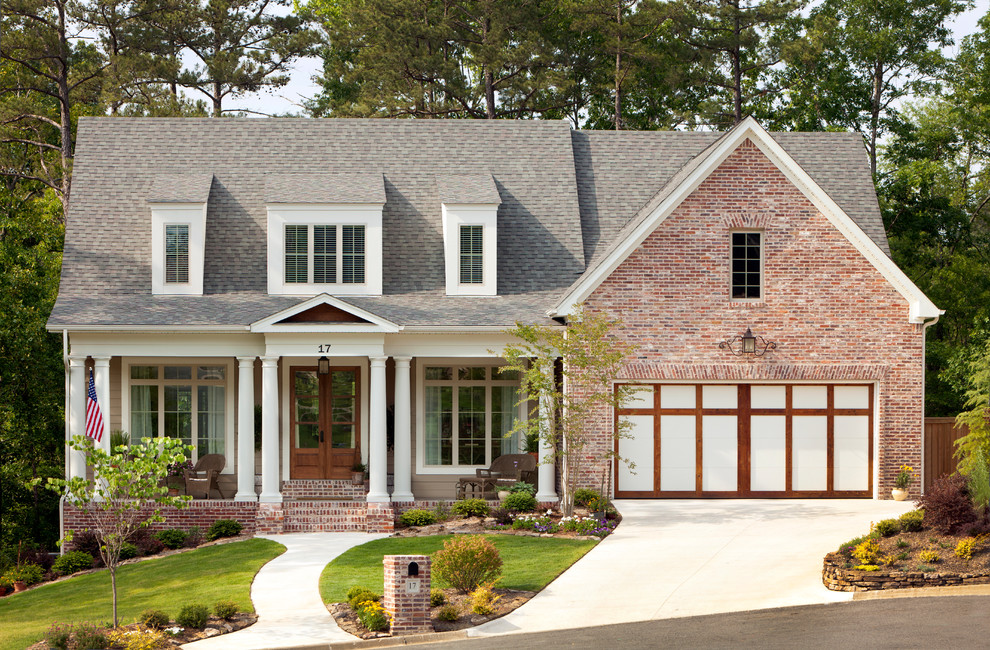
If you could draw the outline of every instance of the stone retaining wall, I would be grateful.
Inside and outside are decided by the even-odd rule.
[[[851,592],[890,589],[976,584],[990,584],[990,575],[963,573],[926,573],[881,569],[877,571],[867,571],[842,568],[846,561],[844,557],[836,553],[831,553],[825,556],[822,576],[824,585],[830,590]]]

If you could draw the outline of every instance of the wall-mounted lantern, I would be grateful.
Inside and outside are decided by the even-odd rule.
[[[763,337],[754,335],[748,326],[745,332],[742,336],[735,336],[719,343],[719,348],[729,350],[734,356],[741,356],[745,354],[749,354],[759,357],[763,356],[769,350],[776,349],[777,345],[776,342],[767,340]]]
[[[325,356],[321,356],[318,361],[318,375],[328,375],[330,371],[330,363],[329,359]]]

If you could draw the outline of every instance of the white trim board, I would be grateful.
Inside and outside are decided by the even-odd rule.
[[[753,117],[748,117],[721,138],[713,148],[703,153],[704,159],[666,198],[649,213],[643,216],[627,238],[614,248],[574,285],[568,291],[548,314],[552,316],[568,316],[573,314],[576,306],[582,302],[672,214],[746,139],[750,140],[823,215],[874,267],[909,304],[908,320],[913,323],[920,323],[943,314],[906,275],[798,164]]]

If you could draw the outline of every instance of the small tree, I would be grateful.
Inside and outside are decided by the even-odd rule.
[[[968,434],[955,441],[956,448],[955,455],[958,460],[957,470],[966,478],[969,485],[969,494],[977,510],[982,514],[986,513],[987,506],[990,501],[990,441],[990,341],[983,349],[973,353],[968,363],[968,380],[969,386],[966,392],[966,405],[971,409],[961,413],[956,417],[956,427],[968,427]]]
[[[574,499],[583,464],[589,458],[615,458],[633,468],[634,463],[617,457],[611,444],[607,449],[592,448],[596,434],[605,426],[612,440],[628,436],[629,423],[620,419],[612,430],[610,413],[624,406],[635,391],[634,387],[615,383],[620,371],[635,348],[611,334],[620,322],[597,312],[588,312],[579,304],[565,327],[518,324],[508,332],[519,339],[519,343],[506,346],[502,356],[509,362],[504,370],[517,372],[521,375],[520,403],[536,403],[526,421],[518,422],[511,433],[522,432],[529,436],[534,436],[551,449],[551,457],[560,469],[563,486],[561,509],[566,516],[572,514]]]
[[[157,441],[144,437],[140,445],[121,446],[109,454],[81,436],[74,436],[69,445],[74,449],[84,452],[96,478],[93,482],[81,477],[66,479],[48,479],[48,487],[63,494],[67,503],[88,511],[92,521],[92,530],[100,545],[100,556],[110,572],[112,592],[114,627],[118,621],[118,600],[116,576],[124,543],[139,529],[163,520],[162,507],[185,508],[191,497],[181,496],[170,497],[164,482],[170,464],[185,461],[187,452],[192,448],[182,444],[182,440],[167,438]],[[73,531],[69,530],[60,543],[72,540]]]

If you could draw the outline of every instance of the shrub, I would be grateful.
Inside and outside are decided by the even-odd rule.
[[[508,491],[513,494],[516,493],[526,493],[535,496],[536,492],[536,487],[531,484],[524,481],[518,481],[508,488]]]
[[[130,540],[136,547],[140,555],[145,556],[160,553],[165,547],[157,538],[152,531],[146,528],[141,528],[131,535]]]
[[[207,533],[207,540],[212,541],[220,538],[237,536],[242,531],[242,526],[238,521],[227,519],[220,519],[213,522]]]
[[[908,548],[910,548],[910,544],[902,539],[898,539],[896,544],[897,548],[903,549]]]
[[[953,553],[958,557],[968,561],[972,559],[973,554],[979,547],[980,540],[974,537],[968,537],[959,541]]]
[[[920,564],[917,566],[917,570],[923,573],[928,573],[936,571],[935,567],[928,565]]]
[[[430,607],[438,607],[446,604],[446,597],[443,591],[439,589],[434,588],[430,590]]]
[[[170,617],[164,612],[160,610],[148,609],[141,613],[138,620],[146,627],[154,629],[163,629],[169,625],[170,621]]]
[[[902,559],[899,554],[888,554],[880,557],[880,562],[884,565],[889,567],[894,565],[898,561]]]
[[[902,532],[918,532],[923,528],[924,511],[919,509],[907,512],[900,516],[899,521]]]
[[[74,532],[71,544],[72,550],[80,550],[88,553],[94,560],[94,567],[100,567],[104,565],[100,553],[100,544],[95,535],[92,531],[86,530],[79,532]]]
[[[43,638],[47,645],[52,650],[68,650],[73,629],[73,625],[64,625],[56,622],[51,625],[45,633]]]
[[[865,565],[875,564],[879,550],[879,545],[877,541],[873,539],[867,539],[857,545],[852,551],[852,556],[862,564]]]
[[[918,501],[919,506],[924,509],[923,524],[943,534],[952,534],[958,530],[969,526],[977,521],[977,514],[967,493],[965,479],[957,475],[939,477]]]
[[[502,502],[502,506],[510,511],[523,512],[529,512],[535,510],[537,506],[537,502],[534,496],[530,494],[521,492],[511,494]]]
[[[364,606],[358,612],[358,618],[361,624],[370,631],[380,631],[388,629],[390,624],[389,617],[383,606],[379,603],[374,601],[364,603]]]
[[[433,554],[433,571],[439,579],[464,593],[470,593],[481,583],[494,583],[502,573],[502,561],[495,546],[483,536],[471,536],[455,537],[444,542],[444,548]]]
[[[70,575],[77,572],[93,568],[93,558],[88,552],[76,550],[68,552],[61,556],[52,564],[52,571],[61,576]]]
[[[401,524],[408,526],[423,526],[432,524],[436,522],[436,518],[433,512],[422,509],[411,509],[402,513],[399,518]]]
[[[41,566],[34,564],[21,564],[11,569],[4,574],[4,578],[11,582],[18,581],[22,581],[27,585],[32,585],[41,581],[44,576],[44,571]]]
[[[153,535],[168,549],[178,549],[183,547],[186,541],[187,533],[179,529],[172,528],[160,531]]]
[[[452,507],[453,514],[463,517],[472,517],[470,516],[484,517],[489,514],[489,504],[483,499],[466,499],[455,502]]]
[[[238,610],[237,604],[229,600],[221,600],[214,603],[213,610],[214,615],[223,620],[230,620],[237,614]]]
[[[353,611],[358,612],[362,609],[364,604],[368,602],[377,602],[381,599],[381,595],[374,592],[366,588],[355,586],[348,590],[346,596],[350,606]]]
[[[441,606],[437,613],[437,618],[442,621],[453,622],[457,620],[460,616],[460,611],[458,607],[451,603]]]
[[[503,507],[494,507],[489,512],[489,516],[493,518],[497,524],[506,525],[510,525],[513,520],[511,512],[507,509]]]
[[[127,630],[111,630],[107,635],[112,644],[112,647],[124,650],[170,650],[172,646],[166,633],[157,629]]]
[[[111,645],[107,634],[107,630],[102,627],[88,623],[79,623],[75,628],[73,632],[73,643],[72,647],[80,649],[96,649],[107,648]]]
[[[209,609],[204,605],[196,604],[194,605],[187,605],[181,609],[176,619],[177,625],[188,628],[202,629],[206,625],[209,615]]]
[[[121,546],[119,560],[127,560],[135,558],[139,555],[139,549],[135,544],[128,542],[124,542]]]
[[[201,545],[205,539],[202,530],[198,527],[190,527],[187,532],[184,546],[188,548],[195,548]]]
[[[436,521],[441,522],[445,522],[452,518],[451,508],[449,503],[444,501],[438,501],[435,505],[431,512],[434,516]]]
[[[495,613],[495,606],[497,602],[501,597],[493,593],[492,584],[481,584],[471,594],[472,612],[481,615],[490,615]]]
[[[919,560],[925,563],[932,564],[940,561],[940,556],[938,552],[932,549],[927,549],[921,551],[918,556]]]
[[[860,536],[840,545],[838,551],[846,555],[851,555],[852,552],[859,544],[868,539],[868,536]]]
[[[852,567],[856,570],[867,571],[877,571],[881,568],[877,565],[873,564],[864,564],[863,565],[859,565]]]
[[[41,547],[31,543],[19,544],[17,553],[18,559],[17,564],[32,564],[40,566],[45,573],[53,566],[54,559],[50,553]]]
[[[573,498],[575,505],[583,507],[587,506],[591,500],[601,498],[601,494],[595,490],[587,488],[580,488],[575,491]]]
[[[875,527],[876,531],[883,537],[890,537],[900,532],[901,526],[899,520],[891,518],[878,521]]]

